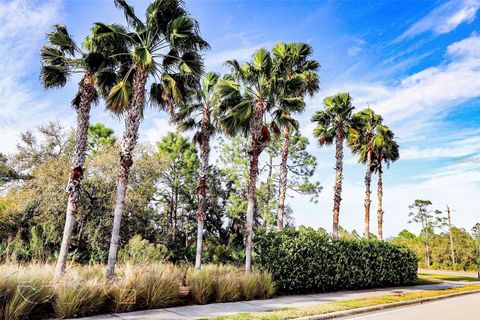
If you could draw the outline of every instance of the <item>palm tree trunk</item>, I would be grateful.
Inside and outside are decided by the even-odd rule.
[[[83,165],[85,160],[87,149],[88,130],[90,117],[91,103],[95,92],[93,79],[91,75],[86,74],[82,80],[80,86],[80,105],[76,108],[77,116],[77,125],[75,135],[75,151],[73,159],[73,163],[67,187],[68,196],[68,200],[65,223],[60,251],[55,270],[55,277],[59,279],[65,272],[69,248],[75,223],[75,218],[77,210],[77,206],[80,199],[81,189],[81,181],[83,177]]]
[[[365,177],[365,188],[366,186],[365,195],[365,200],[364,204],[365,210],[365,221],[364,238],[368,240],[369,239],[370,231],[370,206],[371,202],[370,198],[371,192],[370,188],[371,182],[371,174],[372,176],[371,167],[371,151],[367,151],[367,161],[366,163],[367,169]]]
[[[268,169],[267,180],[267,189],[265,202],[263,210],[263,226],[266,227],[269,216],[270,210],[270,204],[271,194],[270,196],[272,183],[273,161],[273,153],[270,152],[269,155]]]
[[[120,156],[120,164],[117,182],[117,196],[114,211],[114,218],[112,230],[112,234],[109,251],[107,270],[106,277],[110,278],[114,275],[114,271],[119,243],[121,219],[124,205],[126,192],[128,184],[128,177],[131,166],[133,165],[132,152],[138,140],[138,133],[143,113],[144,95],[145,86],[147,78],[147,72],[143,70],[138,69],[135,73],[133,81],[133,92],[131,104],[127,110],[125,118],[125,130],[123,138],[122,152]]]
[[[332,236],[333,240],[338,240],[338,234],[339,218],[341,198],[342,189],[343,173],[343,144],[345,137],[345,133],[343,128],[338,128],[336,132],[336,176],[334,190],[334,197],[333,220],[333,225]]]
[[[282,154],[280,170],[279,189],[279,195],[277,217],[277,226],[278,230],[283,230],[284,224],[284,210],[285,202],[287,187],[287,176],[288,172],[287,168],[288,152],[290,133],[290,129],[288,125],[284,128],[284,137],[282,147]]]
[[[256,185],[258,173],[258,163],[259,157],[263,149],[262,133],[262,129],[264,110],[264,105],[263,101],[258,101],[255,105],[253,110],[252,125],[252,147],[250,159],[250,166],[247,201],[248,199],[246,218],[246,250],[245,271],[249,274],[252,270],[253,235],[253,223],[256,198]]]
[[[383,204],[382,206],[383,198],[383,190],[382,173],[383,175],[382,168],[381,159],[379,159],[378,178],[377,192],[378,208],[377,212],[378,232],[378,236],[380,240],[383,240]]]
[[[210,136],[209,131],[209,123],[210,121],[208,113],[205,112],[203,122],[201,141],[200,148],[201,146],[201,165],[199,173],[199,189],[198,187],[199,204],[197,218],[198,223],[197,228],[196,258],[195,263],[195,268],[199,270],[201,266],[203,239],[203,233],[205,216],[207,205],[207,185],[206,181],[208,172],[209,160],[210,147],[209,146],[209,140]]]

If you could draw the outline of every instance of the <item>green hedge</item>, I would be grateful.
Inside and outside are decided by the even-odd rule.
[[[403,247],[376,240],[367,241],[363,240],[342,240],[332,241],[329,235],[322,231],[316,231],[310,228],[301,228],[297,230],[293,228],[288,228],[280,232],[271,232],[259,231],[255,236],[255,257],[257,265],[262,269],[271,272],[276,283],[277,289],[281,292],[296,293],[319,292],[346,289],[354,289],[411,284],[417,279],[417,260],[413,252]]]

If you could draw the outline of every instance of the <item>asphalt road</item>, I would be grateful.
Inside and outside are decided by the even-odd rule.
[[[373,313],[342,318],[342,320],[413,320],[480,320],[480,293],[476,294],[473,294],[431,302],[392,309],[389,309]]]

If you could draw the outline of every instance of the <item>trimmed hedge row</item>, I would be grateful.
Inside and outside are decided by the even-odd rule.
[[[293,228],[288,228],[280,232],[270,232],[260,231],[255,236],[256,264],[262,269],[271,272],[275,281],[278,291],[286,293],[299,293],[320,292],[345,289],[355,289],[412,284],[417,278],[417,260],[414,253],[406,248],[376,240],[342,240],[332,241],[329,235],[322,231],[317,231],[311,228],[301,228],[297,230]]]

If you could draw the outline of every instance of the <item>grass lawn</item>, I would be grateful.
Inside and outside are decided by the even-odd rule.
[[[222,316],[211,319],[220,320],[245,320],[252,319],[275,320],[291,319],[295,318],[329,313],[333,312],[378,305],[398,302],[430,297],[439,296],[453,293],[480,290],[480,285],[475,285],[471,284],[466,286],[457,288],[407,293],[399,295],[388,295],[377,297],[361,299],[349,300],[320,304],[320,305],[281,309],[277,310],[252,313],[242,313],[229,316]]]
[[[423,281],[427,282],[430,281],[433,283],[436,283],[444,281],[455,281],[474,282],[479,281],[479,279],[474,277],[460,276],[444,274],[434,274],[418,273],[418,281],[422,282]]]

